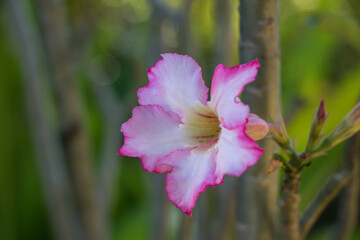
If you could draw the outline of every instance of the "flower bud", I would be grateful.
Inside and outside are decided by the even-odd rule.
[[[322,131],[329,115],[327,113],[326,115],[324,100],[321,100],[318,110],[314,116],[312,122],[311,128],[308,141],[306,148],[306,152],[310,152],[319,142],[323,136]]]
[[[269,128],[267,122],[266,122],[262,119],[256,115],[250,113],[247,118],[248,122],[247,121],[245,132],[247,136],[256,141],[261,139],[265,137],[269,131]]]

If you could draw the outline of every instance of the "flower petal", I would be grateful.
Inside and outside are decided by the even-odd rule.
[[[244,64],[227,68],[223,65],[218,65],[214,73],[211,89],[211,104],[219,116],[223,123],[223,126],[229,129],[237,128],[241,125],[245,124],[247,115],[249,111],[248,107],[239,100],[238,97],[243,90],[245,85],[255,80],[255,76],[257,75],[257,69],[260,65],[257,60]]]
[[[215,166],[214,160],[216,155],[216,150],[213,148],[203,148],[201,149],[176,151],[159,161],[174,168],[166,177],[166,189],[168,197],[175,205],[188,215],[191,215],[191,211],[197,200],[199,194],[205,190],[207,186],[216,186],[216,177],[214,176]]]
[[[205,85],[201,75],[201,68],[190,56],[174,54],[166,53],[168,54],[162,54],[163,59],[158,61],[155,66],[149,69],[148,72],[149,84],[138,90],[139,105],[153,105],[151,104],[162,106],[165,110],[169,110],[177,113],[183,117],[185,112],[194,105],[197,100],[206,105],[208,89]]]
[[[158,160],[176,150],[183,148],[186,144],[186,140],[183,136],[179,126],[181,123],[180,117],[173,113],[165,111],[162,107],[155,105],[149,105],[145,106],[139,106],[134,108],[132,118],[123,124],[120,131],[124,134],[124,144],[120,149],[118,153],[127,156],[142,158],[143,169],[149,172],[153,172],[154,171],[160,173],[170,170],[169,167],[158,164]]]
[[[254,165],[258,160],[262,154],[263,150],[259,148],[256,142],[251,139],[246,135],[244,131],[244,127],[240,127],[232,130],[230,130],[223,128],[220,135],[219,140],[217,144],[218,152],[216,159],[216,167],[215,174],[217,177],[217,183],[223,182],[223,177],[226,173],[228,175],[239,176],[250,166]]]
[[[250,110],[249,106],[243,103],[237,98],[233,99],[235,100],[230,100],[218,101],[216,108],[211,101],[209,104],[214,110],[217,114],[221,122],[221,126],[230,130],[233,129],[237,128],[246,124],[248,114],[249,114]]]
[[[261,139],[265,137],[269,131],[269,127],[267,123],[265,121],[255,114],[249,114],[247,118],[248,120],[247,125],[246,123],[246,128],[245,132],[247,136],[256,141]]]

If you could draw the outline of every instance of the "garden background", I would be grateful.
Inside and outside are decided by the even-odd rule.
[[[239,0],[97,0],[57,1],[56,8],[40,0],[5,0],[0,2],[0,233],[0,239],[10,240],[43,239],[61,239],[54,228],[51,219],[62,206],[53,203],[59,198],[50,195],[58,189],[77,192],[72,183],[74,173],[86,175],[91,181],[83,183],[91,192],[81,191],[84,199],[75,201],[74,215],[82,216],[83,212],[90,212],[87,226],[96,225],[103,239],[212,239],[232,239],[236,226],[234,212],[235,202],[226,185],[215,188],[209,188],[200,196],[192,218],[186,216],[168,201],[164,192],[163,177],[143,171],[139,160],[116,155],[123,138],[119,131],[121,124],[130,117],[132,108],[137,105],[136,90],[147,83],[147,71],[160,57],[160,53],[173,52],[190,55],[202,66],[204,80],[209,87],[214,68],[221,63],[228,67],[239,64]],[[279,13],[281,60],[281,106],[290,136],[296,136],[297,150],[304,150],[313,113],[320,100],[324,99],[330,115],[325,129],[325,134],[334,128],[359,99],[360,91],[360,2],[356,0],[281,0]],[[57,79],[63,75],[74,83],[80,105],[75,110],[82,121],[80,129],[84,131],[87,160],[76,164],[62,160],[66,154],[51,144],[64,141],[73,133],[61,132],[64,120],[62,110],[57,107],[57,97],[72,94],[72,90],[57,88]],[[304,209],[327,179],[342,166],[346,150],[346,144],[340,144],[327,155],[320,158],[303,171],[300,208]],[[326,210],[307,239],[327,239],[331,236],[339,211],[340,198],[336,198]],[[67,34],[71,48],[64,59],[57,61],[51,60],[47,38],[60,36],[60,45],[63,33]],[[48,149],[46,144],[51,145],[60,164],[42,161],[40,152]],[[64,15],[66,24],[64,28],[54,28],[51,24],[61,20]],[[39,131],[49,136],[51,141],[39,143]],[[34,112],[43,114],[46,124],[31,117]],[[351,239],[360,239],[360,221]],[[55,177],[55,183],[48,183],[49,174]],[[75,231],[81,232],[82,227],[74,224]],[[224,182],[232,182],[233,177],[226,177]],[[35,51],[28,53],[26,43]],[[228,206],[227,215],[223,213],[224,206]],[[34,82],[33,76],[40,76]],[[74,216],[74,222],[81,222]]]

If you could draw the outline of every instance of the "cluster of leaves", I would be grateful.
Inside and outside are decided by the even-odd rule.
[[[279,127],[270,123],[270,134],[274,141],[278,144],[289,159],[285,159],[279,154],[274,154],[274,158],[269,170],[270,173],[280,166],[279,162],[283,163],[284,165],[292,171],[301,171],[306,166],[310,165],[313,159],[317,157],[326,155],[328,151],[329,151],[337,145],[341,143],[355,134],[360,130],[360,103],[355,106],[336,127],[334,130],[324,137],[323,129],[330,114],[326,114],[324,101],[322,100],[318,109],[313,118],[307,143],[305,149],[302,153],[298,154],[295,149],[296,145],[295,140],[291,143],[290,139],[287,132],[284,121],[281,117],[280,120]]]

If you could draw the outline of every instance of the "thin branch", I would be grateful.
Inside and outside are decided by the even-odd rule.
[[[153,240],[164,240],[168,239],[168,230],[167,226],[168,222],[168,206],[169,202],[165,193],[165,176],[158,174],[151,177],[151,185],[153,194],[152,197],[152,201],[153,201],[151,205],[153,206],[151,218],[152,218],[151,229],[152,229],[148,239]]]
[[[284,164],[285,167],[289,169],[289,171],[294,172],[298,171],[297,170],[296,168],[292,166],[290,162],[282,157],[281,154],[275,153],[274,155],[273,153],[273,157],[274,159],[279,161]]]
[[[192,233],[193,219],[195,218],[185,217],[183,216],[181,219],[181,221],[179,231],[179,235],[178,233],[179,238],[177,239],[182,240],[187,240],[192,239]]]
[[[21,3],[17,0],[7,0],[6,3],[9,8],[17,34],[18,46],[20,46],[20,50],[19,54],[24,83],[24,88],[27,110],[35,146],[39,171],[41,175],[46,199],[51,219],[55,239],[66,240],[85,239],[81,234],[78,220],[75,213],[70,188],[70,183],[65,165],[64,157],[60,149],[60,143],[55,136],[53,130],[50,126],[45,104],[49,100],[45,97],[44,90],[44,69],[41,63],[40,41],[37,37],[36,28],[26,8],[28,6],[23,0]]]
[[[99,202],[99,205],[102,209],[104,226],[110,226],[109,222],[110,218],[109,213],[111,201],[117,188],[115,185],[119,171],[120,162],[117,158],[117,151],[121,143],[119,133],[122,118],[123,108],[121,103],[115,96],[114,92],[108,87],[103,87],[97,86],[93,83],[93,90],[98,100],[98,102],[103,113],[105,133],[103,138],[100,156],[100,165],[96,183]]]
[[[73,62],[71,57],[72,51],[68,36],[70,31],[67,23],[66,6],[63,0],[36,0],[36,6],[40,16],[39,20],[43,27],[44,39],[48,50],[49,64],[54,82],[54,86],[57,104],[59,108],[63,144],[71,171],[76,196],[80,209],[83,224],[86,234],[86,238],[92,240],[100,240],[105,238],[105,227],[103,221],[103,215],[100,211],[95,190],[94,181],[92,170],[91,148],[89,142],[84,120],[82,116],[82,108],[80,95],[77,88],[72,66]]]
[[[116,176],[118,176],[119,168],[119,161],[116,154],[119,147],[121,143],[121,137],[119,136],[119,132],[122,120],[123,106],[119,100],[115,96],[112,90],[105,87],[94,86],[94,92],[96,92],[97,98],[103,112],[105,123],[105,132],[103,140],[102,145],[100,156],[101,161],[100,166],[98,178],[98,183],[101,187],[98,189],[102,192],[100,195],[100,204],[104,207],[106,212],[108,211],[108,207],[111,201],[113,194],[114,189],[115,191],[114,185],[116,181]]]
[[[342,188],[346,185],[350,178],[350,174],[348,170],[343,170],[343,171],[334,175],[319,192],[314,200],[305,211],[302,217],[300,222],[301,230],[301,235],[304,240],[308,233],[316,222],[322,213],[332,200],[338,195]]]
[[[109,82],[108,78],[101,68],[96,70],[94,66],[93,73],[89,78],[93,81],[90,81],[90,85],[97,100],[97,102],[101,110],[104,121],[105,134],[104,135],[100,155],[100,165],[97,177],[97,189],[100,206],[103,208],[104,217],[103,221],[107,222],[108,220],[109,206],[115,190],[116,176],[118,176],[119,168],[119,161],[116,154],[121,143],[119,135],[119,132],[121,124],[124,107],[121,101],[117,97],[111,86],[100,86],[95,82]]]
[[[349,238],[356,227],[358,214],[359,204],[359,200],[360,164],[360,134],[358,133],[349,141],[347,154],[345,162],[345,168],[351,170],[352,174],[347,185],[344,190],[341,197],[341,201],[339,211],[339,219],[337,224],[333,235],[332,240],[345,240]]]
[[[234,233],[234,228],[230,227],[235,224],[235,220],[236,218],[234,213],[235,207],[235,191],[234,193],[235,187],[236,179],[232,177],[227,179],[222,186],[220,186],[218,194],[219,196],[219,211],[218,216],[214,223],[212,227],[215,230],[211,233],[214,235],[214,239],[226,239]]]

